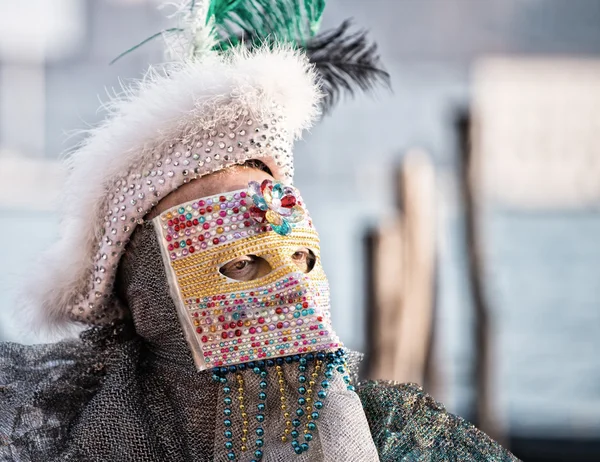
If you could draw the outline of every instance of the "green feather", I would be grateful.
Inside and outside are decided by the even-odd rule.
[[[214,20],[213,25],[218,42],[215,48],[219,50],[225,50],[240,43],[240,39],[251,40],[253,44],[285,42],[303,46],[318,32],[326,0],[211,0],[206,21]]]
[[[109,63],[109,66],[113,64],[117,61],[131,52],[137,49],[156,38],[161,36],[167,33],[179,32],[183,32],[183,29],[179,28],[169,28],[154,34],[120,54]]]
[[[224,51],[243,42],[250,47],[266,44],[285,43],[300,47],[306,47],[307,43],[317,34],[325,6],[327,0],[206,0],[200,1],[190,0],[186,6],[188,13],[193,17],[196,10],[203,4],[208,6],[204,26],[211,24],[212,32],[217,42],[213,49],[217,51]],[[143,45],[165,33],[186,33],[183,28],[171,28],[153,35],[127,50],[114,59],[111,64]],[[195,54],[198,47],[193,43],[191,53]]]

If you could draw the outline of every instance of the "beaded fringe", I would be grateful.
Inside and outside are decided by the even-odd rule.
[[[348,390],[354,391],[355,386],[351,385],[346,363],[346,352],[339,348],[336,352],[320,352],[289,356],[282,358],[255,361],[227,367],[214,368],[212,378],[223,385],[224,413],[224,434],[228,460],[238,460],[237,449],[242,452],[251,450],[249,442],[249,418],[244,399],[247,392],[244,379],[241,373],[247,369],[260,376],[258,396],[259,400],[254,417],[259,425],[255,431],[253,462],[262,460],[264,448],[264,426],[269,372],[275,369],[280,392],[281,410],[285,424],[281,431],[281,441],[290,443],[295,453],[299,455],[308,451],[317,428],[320,411],[324,405],[330,385],[329,381],[335,373],[341,374]],[[298,395],[296,411],[292,413],[293,403],[289,403],[285,393],[285,380],[282,365],[297,363],[299,374],[297,391]],[[241,439],[238,445],[233,440],[232,419],[234,399],[232,397],[234,384],[237,384],[237,398],[241,421]]]

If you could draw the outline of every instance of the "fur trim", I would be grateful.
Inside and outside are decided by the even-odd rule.
[[[93,285],[94,260],[105,225],[103,216],[110,189],[116,180],[151,158],[159,150],[178,140],[214,126],[215,122],[232,120],[236,108],[244,107],[259,118],[277,104],[283,112],[285,129],[295,139],[317,119],[320,94],[313,69],[299,52],[281,46],[274,49],[262,48],[252,52],[240,48],[223,56],[214,55],[203,59],[149,70],[144,79],[128,88],[123,88],[122,95],[107,104],[108,118],[97,128],[90,130],[87,139],[67,160],[70,174],[65,187],[60,240],[45,254],[28,293],[31,302],[43,310],[42,320],[55,326],[78,317],[73,311],[75,298],[87,294]]]

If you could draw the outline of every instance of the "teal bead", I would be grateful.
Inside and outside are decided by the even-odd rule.
[[[256,374],[260,374],[261,371],[259,367],[254,367],[253,372]]]
[[[311,416],[313,420],[317,420],[319,417],[319,413],[315,411],[311,413]]]
[[[300,408],[299,407],[296,411],[297,416],[300,417],[304,415],[304,411]]]
[[[266,378],[267,376],[267,371],[261,371],[260,374],[261,378]]]
[[[306,399],[303,397],[299,397],[298,399],[298,403],[300,406],[304,406],[306,403]]]
[[[295,440],[294,439],[291,443],[292,447],[299,447],[299,442]]]
[[[299,371],[301,372],[305,372],[306,370],[306,366],[304,365],[300,365],[298,368]]]
[[[298,438],[299,434],[300,433],[296,430],[292,430],[290,434],[291,434],[292,438]]]
[[[293,448],[295,453],[299,455],[300,454],[302,453],[302,450],[300,446],[296,446]]]
[[[344,373],[345,371],[344,367],[343,366],[339,366],[338,365],[337,370],[340,373]]]
[[[230,419],[225,419],[224,421],[224,425],[227,427],[231,427],[232,423]]]
[[[327,380],[323,380],[321,383],[322,388],[326,389],[329,388],[329,382]]]
[[[301,315],[301,313],[297,311],[295,313],[294,311],[293,317],[295,318],[299,318]]]
[[[348,385],[347,388],[347,390],[351,391],[355,391],[355,387],[352,385]]]
[[[264,445],[264,441],[260,438],[255,441],[255,445],[258,447],[262,447]]]
[[[230,408],[225,408],[224,411],[223,410],[225,416],[231,416],[232,412]]]
[[[263,414],[257,414],[256,416],[256,420],[260,423],[264,422],[265,417],[264,416]]]
[[[231,430],[225,430],[224,434],[225,438],[229,438],[228,439],[232,438],[233,434],[232,434]]]
[[[304,375],[300,375],[298,378],[298,381],[301,383],[305,383],[307,379],[306,378]]]
[[[225,448],[229,450],[233,449],[233,443],[231,441],[227,441],[225,444]]]
[[[305,357],[301,357],[299,361],[300,365],[306,365],[307,363],[307,361]]]
[[[186,217],[188,220],[192,219],[192,215],[191,213],[187,213],[186,216]]]
[[[312,431],[316,430],[316,423],[312,422],[309,422],[307,425],[307,429],[311,430]]]
[[[309,442],[313,439],[313,435],[310,433],[305,433],[304,436],[305,441]]]
[[[301,424],[300,420],[296,419],[295,418],[292,422],[292,425],[295,427],[299,427]]]
[[[323,405],[324,404],[320,401],[316,401],[315,403],[314,401],[314,407],[317,409],[322,409]]]
[[[309,445],[306,443],[302,443],[300,446],[303,452],[305,452],[309,450]]]
[[[227,383],[227,379],[225,377],[221,377],[223,378],[220,378],[220,383],[224,384]]]
[[[299,394],[304,395],[306,392],[306,388],[303,386],[302,386],[298,388],[298,393],[301,393]]]
[[[259,412],[263,412],[265,410],[266,406],[264,403],[260,403],[257,405],[257,409]]]
[[[257,436],[262,437],[264,434],[264,429],[260,427],[259,426],[256,430],[256,432]]]
[[[183,214],[185,211],[186,210],[182,207],[180,207],[179,209],[178,207],[178,212],[179,214]]]
[[[263,454],[261,450],[257,449],[254,453],[255,458],[260,460],[261,459],[262,459]]]
[[[199,220],[200,223],[203,223],[207,220],[203,217],[200,217]]]
[[[233,452],[229,452],[227,455],[228,459],[231,460],[235,460],[235,454]]]
[[[259,387],[262,389],[266,389],[268,384],[267,383],[267,382],[263,380],[259,383]]]
[[[324,376],[327,378],[332,378],[333,376],[333,372],[331,370],[327,370],[326,372],[325,370]]]
[[[327,395],[327,392],[324,390],[320,390],[318,393],[318,397],[322,399],[325,399]]]
[[[258,395],[259,399],[264,400],[266,400],[266,393],[262,392],[261,391]]]

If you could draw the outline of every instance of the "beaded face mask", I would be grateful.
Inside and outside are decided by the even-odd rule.
[[[250,182],[249,188],[191,201],[171,208],[154,219],[174,301],[198,370],[235,365],[257,360],[268,359],[317,351],[335,350],[343,346],[331,328],[328,282],[321,266],[318,235],[296,189],[266,180],[261,184]]]

